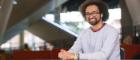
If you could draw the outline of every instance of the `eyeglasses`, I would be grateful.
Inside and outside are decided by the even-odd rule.
[[[85,12],[85,15],[88,16],[92,15],[92,16],[100,14],[100,12],[93,12],[91,13]]]

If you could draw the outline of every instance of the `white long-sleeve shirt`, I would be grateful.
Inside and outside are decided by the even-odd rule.
[[[110,26],[106,24],[103,28],[96,32],[94,32],[89,28],[82,31],[78,38],[75,42],[73,46],[70,48],[69,52],[71,52],[78,53],[79,55],[79,59],[94,60],[120,60],[120,48],[119,33],[118,34],[117,30]]]

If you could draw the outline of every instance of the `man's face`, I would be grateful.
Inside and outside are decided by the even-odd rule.
[[[97,6],[95,5],[91,5],[87,6],[87,8],[85,9],[85,13],[86,19],[90,24],[94,26],[94,25],[98,24],[101,20],[101,15]]]

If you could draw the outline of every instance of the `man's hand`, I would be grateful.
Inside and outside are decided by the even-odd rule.
[[[67,60],[71,60],[75,59],[75,54],[73,53],[68,52],[65,50],[61,49],[59,53],[58,52],[58,56],[60,59]]]

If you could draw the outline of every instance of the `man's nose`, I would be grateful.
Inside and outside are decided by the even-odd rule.
[[[87,18],[92,19],[96,17],[93,15],[89,15],[89,17]]]

